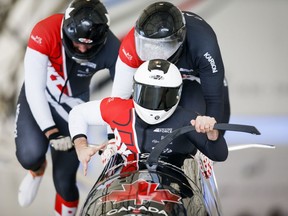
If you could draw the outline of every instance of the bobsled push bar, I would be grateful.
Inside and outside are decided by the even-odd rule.
[[[181,135],[195,130],[194,126],[190,125],[191,126],[187,126],[180,128],[176,129],[171,133],[166,136],[155,147],[150,154],[147,160],[147,165],[148,169],[155,169],[157,166],[159,157],[162,152],[170,142],[171,142],[177,137]],[[229,131],[235,131],[249,133],[257,135],[260,135],[260,132],[254,126],[237,124],[219,123],[214,124],[214,129]]]

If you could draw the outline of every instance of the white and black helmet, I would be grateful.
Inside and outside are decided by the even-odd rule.
[[[166,60],[160,59],[156,59],[144,62],[136,71],[134,75],[133,98],[135,110],[138,116],[144,121],[149,124],[157,124],[165,120],[171,116],[175,110],[180,100],[182,88],[182,77],[177,67],[173,64]]]
[[[136,22],[135,29],[135,39],[136,49],[137,53],[141,60],[146,61],[152,59],[164,59],[168,60],[173,63],[177,61],[181,53],[183,43],[185,39],[186,33],[186,28],[185,19],[181,11],[174,5],[168,2],[157,2],[152,4],[145,8],[139,17]]]

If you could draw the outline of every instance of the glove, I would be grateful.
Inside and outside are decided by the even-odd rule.
[[[115,129],[114,132],[115,136],[114,136],[115,138],[109,140],[107,145],[106,148],[101,155],[101,159],[103,164],[105,165],[113,155],[117,153],[121,155],[124,161],[126,162],[127,160],[128,155],[132,153],[127,146],[123,143],[122,144],[121,137],[117,129]],[[112,138],[111,136],[110,138]]]
[[[195,156],[194,155],[194,159],[197,161],[200,171],[201,169],[201,174],[207,179],[212,175],[213,163],[213,161],[208,158],[208,157],[198,150]]]
[[[62,135],[58,132],[54,133],[49,136],[49,142],[50,144],[55,150],[60,151],[66,151],[72,148],[73,146],[73,144],[70,137],[68,136],[64,136]]]
[[[117,140],[113,139],[110,139],[108,142],[108,143],[105,150],[101,153],[101,160],[104,166],[105,166],[112,156],[117,153],[117,147],[115,141]]]

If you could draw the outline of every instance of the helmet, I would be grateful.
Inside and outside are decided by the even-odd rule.
[[[181,94],[182,86],[182,78],[180,72],[176,66],[166,60],[155,59],[148,61],[144,62],[137,70],[134,75],[133,98],[135,110],[138,115],[141,119],[149,124],[156,124],[161,122],[165,120],[171,116],[175,110],[179,102]]]
[[[185,21],[184,17],[182,13],[177,7],[172,4],[168,2],[156,2],[147,7],[142,13],[136,22],[135,31],[135,37],[136,51],[140,59],[144,61],[157,58],[169,60],[171,62],[175,63],[178,59],[180,55],[182,49],[182,45],[184,41],[186,33],[186,28]]]
[[[96,55],[106,42],[108,29],[109,29],[109,18],[108,13],[104,5],[98,0],[73,0],[70,4],[66,10],[63,22],[62,30],[62,34],[63,44],[68,55],[68,56],[77,61],[89,61]],[[83,44],[92,45],[91,49],[84,53],[79,52],[73,47],[73,42],[75,42]]]

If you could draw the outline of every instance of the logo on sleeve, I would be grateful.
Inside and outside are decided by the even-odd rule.
[[[132,56],[132,55],[123,48],[122,51],[123,53],[129,61],[131,61],[133,57]]]
[[[205,59],[206,58],[207,59],[211,66],[212,72],[213,73],[214,73],[218,72],[215,61],[214,60],[212,56],[207,52],[204,54]]]
[[[42,44],[42,38],[37,35],[35,36],[36,35],[31,35],[31,39],[35,42],[40,45]]]

